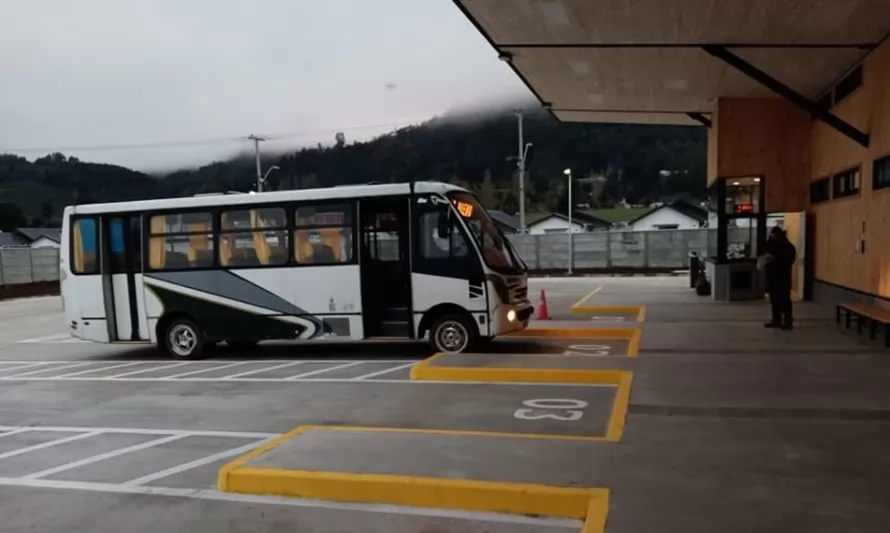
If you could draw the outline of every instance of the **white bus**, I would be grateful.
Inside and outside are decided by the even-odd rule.
[[[74,337],[102,343],[154,343],[176,359],[197,359],[218,342],[245,347],[267,339],[429,339],[436,351],[458,352],[470,350],[477,341],[524,329],[533,311],[528,299],[526,266],[474,196],[464,189],[443,183],[419,182],[410,184],[383,184],[246,194],[231,194],[73,206],[65,208],[60,259],[61,289],[67,324]]]

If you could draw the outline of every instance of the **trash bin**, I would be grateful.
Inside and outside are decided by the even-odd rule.
[[[690,288],[695,288],[699,279],[701,275],[701,271],[702,267],[701,260],[697,253],[693,251],[689,253],[689,266]]]

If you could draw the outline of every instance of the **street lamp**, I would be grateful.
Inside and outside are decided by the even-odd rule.
[[[258,182],[258,192],[262,192],[263,186],[271,172],[275,170],[280,170],[280,166],[274,165],[268,168],[266,172]]]
[[[570,276],[573,272],[573,237],[572,214],[572,208],[573,204],[572,199],[572,170],[569,168],[565,168],[563,172],[567,177],[568,191],[568,223],[569,245],[568,272]]]
[[[525,201],[526,199],[525,184],[526,159],[529,151],[533,144],[531,142],[527,143],[524,141],[523,126],[523,115],[521,111],[514,112],[518,121],[518,151],[517,160],[519,188],[520,233],[526,233],[526,223]]]

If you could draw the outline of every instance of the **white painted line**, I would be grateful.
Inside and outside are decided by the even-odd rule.
[[[65,334],[56,334],[39,337],[31,338],[18,341],[18,343],[39,343],[51,341],[62,340],[67,339],[72,337],[67,333]]]
[[[350,367],[356,366],[363,363],[363,361],[353,361],[353,362],[337,365],[330,367],[297,375],[291,376],[283,379],[286,381],[290,381],[324,373]]]
[[[251,361],[241,361],[232,363],[218,365],[211,368],[206,368],[168,376],[161,378],[163,380],[172,380],[214,370],[224,369],[246,364]]]
[[[46,362],[38,362],[23,364],[20,362],[8,363],[10,362],[5,362],[2,364],[14,364],[19,366],[12,368],[4,368],[0,369],[0,371],[5,372],[15,372],[22,369],[31,368],[35,366],[39,366],[49,364],[51,363]]]
[[[176,434],[149,441],[143,443],[114,450],[65,464],[24,476],[23,479],[37,479],[59,473],[68,470],[91,464],[122,455],[161,445],[184,438],[187,435]]]
[[[0,477],[0,486],[70,490],[122,494],[149,495],[229,502],[234,503],[278,505],[284,506],[397,515],[443,518],[547,527],[561,527],[578,531],[582,525],[581,521],[568,519],[538,518],[504,514],[376,504],[346,503],[286,497],[266,496],[222,492],[210,489],[198,489],[123,485],[104,483],[53,480],[39,479],[35,480]]]
[[[262,439],[278,437],[280,433],[246,432],[203,430],[153,429],[135,428],[95,427],[82,427],[32,426],[23,427],[19,426],[0,426],[0,431],[11,431],[15,430],[49,432],[63,432],[68,433],[77,432],[125,434],[148,435],[164,435],[199,436]]]
[[[256,360],[252,359],[236,360],[227,359],[207,360],[188,361],[189,364],[196,365],[206,364],[209,365],[217,365],[225,363],[237,362],[241,363],[274,364],[292,361],[295,359],[291,358],[287,359]],[[299,359],[299,361],[306,363],[324,363],[337,364],[358,361],[366,363],[397,364],[406,362],[406,359],[392,360],[377,360],[337,359],[315,358]],[[86,362],[82,360],[51,360],[45,361],[21,360],[7,360],[1,362],[4,364],[30,364],[34,365],[39,364],[61,364]],[[149,360],[130,360],[127,362],[160,364],[168,362],[167,359],[153,359]],[[112,359],[107,360],[92,360],[88,362],[118,362]]]
[[[262,368],[222,377],[221,379],[225,380],[229,380],[239,378],[250,375],[260,373],[277,369],[289,367],[303,364],[303,361],[299,361],[295,362],[291,362]]]
[[[176,362],[178,363],[169,364],[156,367],[139,370],[115,375],[106,377],[110,379],[114,379],[153,371],[157,371],[166,369],[179,367],[190,364],[190,362]]]
[[[84,370],[59,376],[55,376],[50,379],[62,379],[94,372],[110,370],[118,368],[131,367],[141,363],[122,363],[124,364],[113,365],[99,368]]]
[[[21,374],[17,374],[9,376],[4,376],[4,379],[13,380],[23,377],[28,376],[39,373],[50,371],[54,371],[65,370],[65,369],[81,367],[93,364],[96,362],[94,361],[90,361],[84,362],[64,365],[56,367],[47,368],[43,368]]]
[[[0,439],[10,436],[26,432],[30,430],[30,429],[25,428],[21,428],[19,429],[14,429],[9,431],[2,434],[0,434]]]
[[[42,443],[35,445],[10,451],[2,454],[0,454],[0,460],[6,459],[34,451],[62,444],[92,437],[101,434],[101,432],[88,432]]]
[[[272,439],[267,439],[260,441],[256,441],[246,445],[216,453],[199,459],[178,465],[138,478],[123,483],[123,485],[132,486],[142,485],[189,470],[231,457],[245,454],[270,441]]]
[[[180,383],[188,382],[197,383],[233,382],[242,383],[317,383],[391,384],[414,385],[478,385],[531,386],[568,387],[617,387],[613,384],[591,383],[555,383],[468,381],[454,381],[395,379],[366,379],[357,381],[350,378],[324,378],[296,379],[290,378],[253,378],[249,377],[236,380],[225,380],[218,378],[205,378],[195,377],[173,380],[173,382]],[[23,378],[28,381],[73,381],[138,382],[172,382],[165,378],[136,377],[119,379],[107,377],[78,377],[59,379],[48,377]],[[5,377],[0,377],[0,381],[20,381]],[[333,368],[328,368],[323,371],[333,370]]]
[[[417,362],[410,362],[412,363],[405,364],[390,368],[380,371],[371,373],[349,379],[352,381],[357,381],[386,374],[414,366]]]

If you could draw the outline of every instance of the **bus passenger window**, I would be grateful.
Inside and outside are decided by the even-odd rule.
[[[158,215],[150,217],[149,258],[149,267],[156,270],[175,269],[205,268],[213,266],[213,248],[212,217],[211,213],[184,213],[180,214]]]
[[[351,210],[351,206],[340,204],[301,207],[296,209],[295,216],[294,243],[294,258],[297,263],[311,265],[326,265],[348,263],[352,261],[353,253],[353,236]]]
[[[236,267],[286,264],[288,259],[286,226],[286,211],[282,208],[259,208],[247,210],[228,211],[223,213],[221,219],[219,254],[221,266]]]
[[[95,218],[81,218],[76,220],[72,225],[71,262],[71,270],[76,274],[95,274],[99,271],[97,250],[98,234],[98,227]]]

